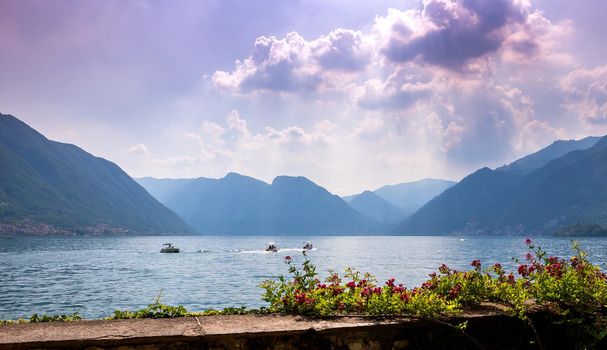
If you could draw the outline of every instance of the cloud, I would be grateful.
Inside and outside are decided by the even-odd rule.
[[[140,143],[131,147],[127,150],[127,154],[139,156],[145,156],[149,154],[149,150],[147,146],[144,144]]]
[[[533,57],[539,53],[543,37],[553,33],[553,24],[544,18],[539,11],[530,12],[530,3],[522,0],[424,0],[422,9],[404,11],[390,10],[387,16],[376,18],[376,30],[382,36],[383,44],[381,51],[390,62],[398,63],[411,62],[431,65],[459,72],[466,71],[473,62],[487,56],[514,52],[520,57]]]
[[[607,124],[607,64],[590,69],[578,69],[571,72],[565,76],[560,80],[560,87],[566,94],[565,102],[563,105],[570,114],[577,115],[581,121],[592,124]]]
[[[359,137],[365,140],[376,140],[380,138],[384,135],[385,131],[385,125],[381,118],[366,117],[362,121],[361,120],[353,130],[353,134],[355,137]]]
[[[322,36],[311,43],[314,58],[321,67],[328,70],[337,70],[353,72],[362,70],[370,63],[372,55],[372,50],[371,43],[364,37],[360,31],[355,31],[343,29],[337,29],[326,36]]]
[[[405,109],[413,105],[419,100],[432,96],[432,84],[421,81],[420,77],[407,74],[408,72],[404,70],[398,70],[388,77],[384,83],[378,79],[372,79],[365,82],[364,86],[359,88],[356,98],[358,105],[365,109],[376,110],[392,110]]]
[[[370,63],[372,51],[370,45],[360,32],[338,28],[327,35],[308,42],[302,36],[295,32],[288,33],[284,39],[278,39],[274,36],[268,37],[262,36],[256,39],[253,54],[243,61],[235,61],[235,68],[232,72],[218,71],[213,74],[212,81],[216,87],[245,93],[255,91],[288,92],[315,91],[322,87],[330,87],[347,75],[363,70]]]

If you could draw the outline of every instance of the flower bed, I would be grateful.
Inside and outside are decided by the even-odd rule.
[[[577,243],[573,243],[573,255],[569,260],[551,256],[528,239],[526,244],[530,250],[524,261],[516,261],[519,265],[516,272],[506,272],[499,262],[484,268],[480,260],[472,261],[469,271],[457,271],[443,264],[419,287],[409,288],[396,282],[394,278],[379,284],[372,275],[348,269],[343,276],[331,271],[324,281],[318,278],[315,267],[304,253],[305,259],[300,269],[294,265],[292,258],[287,255],[285,262],[289,268],[290,278],[280,277],[279,281],[267,280],[260,285],[266,290],[263,299],[269,303],[269,311],[286,313],[322,316],[354,314],[369,315],[402,315],[434,319],[438,318],[456,316],[465,308],[473,308],[484,302],[492,302],[505,305],[508,313],[526,319],[530,307],[544,307],[559,316],[558,322],[568,323],[572,331],[576,331],[581,343],[593,344],[607,335],[607,276],[596,266],[589,262],[586,253],[581,250]]]

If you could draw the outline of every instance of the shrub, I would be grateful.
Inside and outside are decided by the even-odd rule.
[[[399,315],[429,318],[438,318],[456,315],[466,308],[473,308],[484,302],[495,302],[505,305],[511,314],[526,319],[531,305],[542,306],[556,314],[563,322],[576,326],[577,337],[582,343],[591,344],[607,335],[607,277],[598,266],[592,264],[577,243],[573,242],[574,255],[568,260],[550,256],[530,240],[525,241],[530,250],[524,262],[516,261],[519,265],[516,273],[505,271],[499,262],[484,269],[480,260],[473,260],[469,271],[457,271],[443,264],[421,286],[409,289],[392,278],[381,284],[370,274],[347,269],[343,277],[331,270],[323,282],[318,277],[314,266],[304,252],[304,262],[299,270],[288,255],[285,259],[291,278],[281,276],[278,281],[266,280],[260,285],[264,289],[263,300],[269,303],[268,311],[319,316],[347,314],[374,315]]]

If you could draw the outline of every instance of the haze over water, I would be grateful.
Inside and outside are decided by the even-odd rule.
[[[181,304],[191,311],[234,306],[260,307],[266,304],[261,299],[263,290],[257,286],[262,280],[288,274],[284,259],[287,254],[299,264],[303,258],[299,248],[309,239],[316,247],[308,254],[322,277],[326,276],[329,267],[341,273],[348,266],[375,274],[381,283],[391,276],[411,287],[418,285],[443,262],[457,269],[467,269],[472,259],[481,259],[485,267],[499,261],[509,270],[514,270],[513,257],[523,258],[526,253],[523,237],[464,237],[464,241],[459,237],[390,236],[372,237],[252,237],[187,236],[183,237],[35,237],[0,238],[0,319],[13,319],[30,316],[34,313],[63,314],[77,312],[85,318],[99,318],[111,315],[116,308],[134,310],[152,303],[162,288],[162,302],[173,305]],[[593,262],[605,269],[607,262],[607,239],[583,238],[579,240]],[[565,238],[543,237],[535,241],[551,254],[566,257],[570,256],[570,240]],[[160,254],[160,246],[166,242],[172,242],[183,251],[178,254]],[[275,241],[281,249],[278,253],[264,252],[266,241]]]

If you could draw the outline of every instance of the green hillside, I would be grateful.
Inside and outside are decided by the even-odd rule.
[[[51,141],[13,116],[0,114],[0,233],[28,233],[37,234],[60,233],[75,233],[168,234],[193,233],[192,229],[176,215],[157,201],[115,164],[92,155],[73,145]]]

